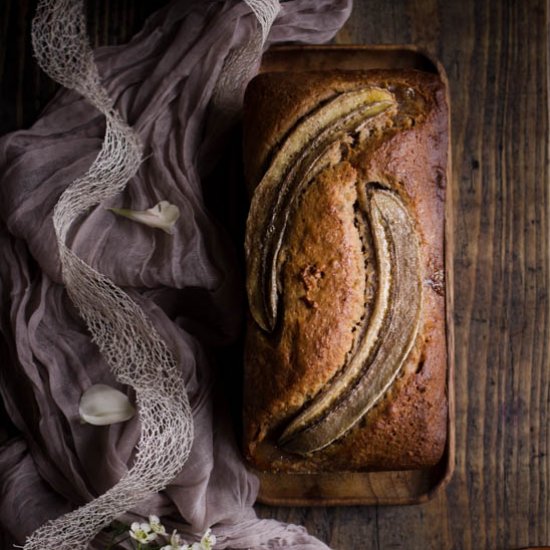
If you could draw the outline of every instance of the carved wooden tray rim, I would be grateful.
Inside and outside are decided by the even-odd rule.
[[[432,468],[423,470],[352,472],[305,474],[275,473],[254,471],[261,482],[257,502],[275,506],[393,505],[416,504],[429,500],[448,483],[454,470],[455,462],[454,349],[453,312],[454,311],[452,262],[453,254],[452,177],[451,160],[451,136],[449,127],[449,150],[447,172],[447,192],[445,210],[445,265],[447,288],[446,306],[448,363],[447,368],[448,412],[448,428],[446,449],[440,462]],[[260,72],[290,70],[327,70],[337,68],[346,70],[380,68],[416,68],[438,73],[446,88],[448,106],[450,111],[450,102],[448,82],[443,65],[415,45],[323,45],[319,46],[278,46],[267,51],[262,62]]]

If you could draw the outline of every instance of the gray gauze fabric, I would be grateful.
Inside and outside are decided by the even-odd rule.
[[[207,356],[212,348],[235,340],[242,326],[242,280],[231,241],[206,209],[204,198],[225,190],[226,178],[208,179],[210,187],[205,189],[205,175],[222,153],[232,117],[216,110],[211,100],[226,57],[255,37],[259,23],[244,1],[180,1],[166,6],[149,19],[142,30],[128,45],[98,49],[95,56],[103,82],[124,118],[136,129],[144,145],[145,161],[124,192],[108,204],[99,205],[75,224],[68,243],[84,260],[125,289],[142,306],[179,361],[192,405],[196,434],[191,454],[183,471],[168,488],[128,515],[127,520],[156,512],[168,525],[192,536],[211,526],[218,539],[217,548],[276,548],[283,544],[296,549],[326,548],[300,528],[257,518],[252,507],[258,491],[258,480],[245,470],[227,413],[212,391],[217,376]],[[0,288],[2,304],[0,323],[0,392],[8,414],[21,435],[0,447],[0,544],[20,543],[42,523],[85,503],[114,485],[131,463],[139,436],[139,418],[102,428],[81,424],[77,410],[82,392],[96,382],[117,385],[70,302],[62,284],[51,213],[62,191],[89,167],[101,147],[105,119],[73,91],[60,91],[31,129],[18,131],[0,139]],[[317,43],[329,40],[349,15],[352,0],[293,0],[283,3],[266,45],[288,41]],[[105,207],[116,206],[143,210],[162,200],[177,204],[181,212],[174,236],[113,215]]]

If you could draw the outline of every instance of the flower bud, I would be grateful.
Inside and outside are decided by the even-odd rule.
[[[135,413],[135,409],[130,402],[127,396],[118,390],[108,385],[102,384],[96,384],[87,389],[82,395],[79,407],[79,412],[81,420],[85,423],[100,426],[126,421],[133,417]]]

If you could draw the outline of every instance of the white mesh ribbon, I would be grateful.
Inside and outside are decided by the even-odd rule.
[[[118,380],[134,388],[141,421],[141,435],[134,464],[118,483],[107,492],[86,505],[41,527],[27,539],[25,549],[85,549],[90,540],[116,517],[133,507],[152,492],[159,491],[180,471],[189,454],[193,439],[193,422],[187,394],[175,359],[139,306],[109,280],[78,258],[66,245],[66,237],[74,220],[94,205],[120,192],[139,167],[141,160],[141,148],[136,135],[113,109],[111,100],[101,84],[87,38],[82,2],[78,0],[45,0],[39,4],[33,24],[33,45],[38,62],[49,75],[60,83],[81,93],[106,116],[106,131],[101,151],[86,174],[72,183],[62,195],[54,211],[53,220],[59,248],[63,277],[68,293],[85,321],[94,340]]]
[[[266,41],[271,27],[280,9],[280,5],[278,0],[245,0],[245,2],[252,10],[256,16],[261,26],[262,34],[262,45]]]
[[[100,530],[150,495],[163,489],[180,471],[188,458],[193,440],[193,420],[187,394],[176,360],[154,327],[137,304],[111,281],[77,257],[66,243],[73,222],[93,206],[119,193],[139,168],[141,161],[141,147],[137,136],[114,109],[113,102],[101,83],[88,40],[82,0],[42,0],[38,5],[32,32],[33,45],[38,64],[57,82],[80,93],[106,117],[106,131],[101,151],[86,174],[72,183],[61,196],[55,208],[53,220],[58,243],[63,277],[66,289],[116,378],[134,389],[141,422],[141,433],[134,464],[116,485],[93,501],[39,528],[28,538],[24,548],[28,550],[83,550]],[[255,54],[258,43],[262,46],[279,8],[278,0],[245,0],[260,20],[262,39],[251,45],[249,53]],[[217,92],[220,97],[229,97],[233,90],[236,75],[246,73],[247,52],[241,50],[218,83]]]

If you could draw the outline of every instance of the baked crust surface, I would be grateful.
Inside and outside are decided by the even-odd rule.
[[[249,316],[246,341],[244,395],[244,449],[247,459],[260,470],[308,472],[406,469],[432,466],[440,460],[445,445],[447,420],[444,254],[444,206],[448,141],[448,115],[443,84],[436,75],[418,72],[377,70],[364,72],[276,73],[258,75],[250,84],[245,95],[244,140],[245,175],[251,196],[277,151],[296,124],[337,95],[367,86],[388,90],[396,97],[397,109],[370,126],[368,138],[341,143],[333,159],[299,195],[293,207],[287,231],[277,259],[280,292],[278,321],[273,331],[265,331]],[[371,181],[397,193],[411,215],[418,235],[422,293],[419,327],[411,349],[396,379],[380,400],[346,434],[324,448],[304,456],[284,451],[277,441],[288,422],[339,374],[353,345],[355,328],[370,314],[377,283],[371,243],[362,239],[354,223],[359,187]],[[258,231],[258,220],[251,214],[246,232]],[[259,252],[247,249],[248,256]]]

